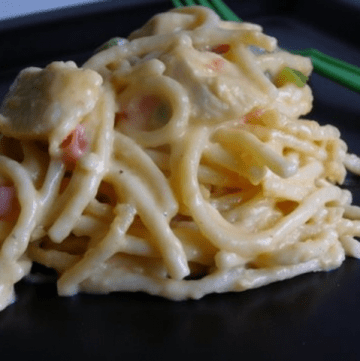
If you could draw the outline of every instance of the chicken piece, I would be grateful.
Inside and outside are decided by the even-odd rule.
[[[99,97],[103,78],[94,70],[78,68],[73,61],[68,62],[53,62],[43,69],[34,67],[27,68],[20,72],[5,99],[0,110],[0,132],[7,136],[23,139],[55,140],[56,143],[61,143],[62,139],[74,130],[84,116],[92,111]]]

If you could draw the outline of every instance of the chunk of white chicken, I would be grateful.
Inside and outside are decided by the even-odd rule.
[[[99,98],[103,79],[98,73],[92,70],[78,68],[73,61],[67,62],[53,62],[43,69],[34,67],[27,68],[20,72],[5,98],[0,110],[0,132],[5,135],[19,139],[36,139],[59,143],[76,127],[85,116],[93,110]]]

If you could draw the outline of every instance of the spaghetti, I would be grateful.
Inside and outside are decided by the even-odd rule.
[[[103,46],[80,68],[73,62],[53,62],[45,68],[26,68],[18,76],[1,106],[0,129],[2,136],[0,144],[0,310],[14,301],[14,284],[30,274],[32,263],[36,262],[58,271],[58,295],[69,296],[79,292],[106,293],[117,291],[143,291],[176,300],[201,297],[209,293],[245,290],[308,272],[334,269],[342,264],[346,256],[360,257],[360,246],[355,237],[360,235],[360,208],[353,206],[350,192],[336,186],[344,181],[347,168],[360,175],[360,158],[348,153],[337,128],[301,118],[312,108],[312,93],[305,80],[313,68],[309,59],[280,50],[275,39],[262,33],[261,27],[248,23],[223,22],[212,10],[200,7],[188,7],[157,15],[127,39],[115,38]]]

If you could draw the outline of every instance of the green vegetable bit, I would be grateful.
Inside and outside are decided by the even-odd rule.
[[[95,52],[97,53],[112,47],[115,46],[121,46],[127,43],[128,41],[127,39],[119,37],[115,37],[109,40],[98,48],[97,48]]]
[[[274,83],[277,87],[281,87],[288,83],[293,83],[299,87],[304,87],[308,79],[307,75],[306,77],[302,72],[288,67],[284,67],[274,79]]]

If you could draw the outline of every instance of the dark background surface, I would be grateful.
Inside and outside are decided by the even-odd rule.
[[[18,301],[0,313],[0,360],[23,358],[31,360],[121,360],[178,359],[183,356],[193,359],[205,354],[210,360],[250,359],[269,360],[359,360],[358,337],[360,333],[360,261],[348,258],[338,270],[304,275],[258,289],[244,292],[208,296],[198,301],[173,302],[144,294],[118,293],[107,296],[80,295],[70,298],[57,297],[55,283],[37,285],[21,281],[16,286]],[[93,50],[112,36],[125,36],[142,25],[153,15],[171,8],[171,1],[112,1],[0,22],[0,101],[19,70],[26,66],[43,66],[54,60],[75,60],[79,65],[91,55]],[[280,46],[290,49],[313,47],[354,64],[360,66],[360,51],[359,34],[360,6],[348,0],[337,1],[303,0],[288,2],[279,0],[237,1],[227,0],[227,4],[243,19],[263,26],[266,33],[279,39]],[[313,73],[310,81],[315,99],[313,112],[307,117],[323,124],[329,123],[338,127],[351,152],[360,153],[360,95]],[[346,183],[353,193],[355,204],[360,204],[360,180],[355,176],[350,176]]]

